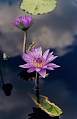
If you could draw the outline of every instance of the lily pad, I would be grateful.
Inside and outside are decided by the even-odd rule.
[[[36,105],[44,111],[49,115],[52,117],[60,116],[63,112],[62,111],[59,107],[52,102],[51,103],[48,99],[48,97],[42,96],[40,96],[40,102],[38,104],[37,99],[35,96],[32,96],[32,98]]]
[[[34,15],[43,14],[53,11],[56,7],[57,0],[22,0],[20,7],[20,8],[26,12],[31,14]]]

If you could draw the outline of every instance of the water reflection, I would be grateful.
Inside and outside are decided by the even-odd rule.
[[[77,37],[76,35],[73,39],[72,32],[72,31],[76,30],[77,24],[77,8],[72,6],[71,1],[74,1],[72,0],[65,1],[67,0],[63,1],[59,7],[63,8],[62,9],[58,8],[58,12],[56,11],[57,14],[47,15],[48,16],[42,18],[41,20],[37,19],[37,21],[33,27],[32,32],[35,37],[35,32],[36,34],[36,39],[40,36],[40,42],[44,41],[47,47],[48,42],[49,40],[50,47],[61,47],[60,51],[65,51],[65,54],[58,59],[57,59],[56,63],[62,66],[61,67],[61,68],[55,71],[50,73],[48,79],[42,80],[42,92],[43,94],[48,96],[49,98],[63,109],[64,114],[62,118],[63,119],[77,119]],[[21,74],[21,78],[19,75],[20,72],[22,72],[18,66],[23,63],[22,62],[21,56],[16,56],[18,55],[22,45],[23,34],[20,32],[15,31],[7,25],[5,24],[9,24],[18,14],[19,16],[18,12],[15,7],[10,10],[10,9],[4,6],[1,7],[0,18],[1,18],[0,23],[0,44],[4,50],[5,51],[10,55],[14,56],[15,57],[10,57],[6,62],[6,68],[4,68],[3,66],[3,71],[6,69],[6,76],[4,72],[3,74],[4,76],[5,86],[9,82],[13,84],[14,88],[10,97],[5,96],[5,95],[2,90],[0,90],[0,118],[3,119],[25,119],[27,118],[23,115],[28,115],[32,110],[32,108],[34,105],[32,101],[28,95],[27,94],[28,92],[32,92],[33,84],[33,82],[28,80],[27,83],[25,80],[29,78],[25,78],[25,72]],[[33,115],[37,115],[35,112],[40,113],[37,108],[33,108],[33,111],[31,116],[29,115],[29,119],[30,117],[34,119],[34,116],[32,117],[32,114]],[[44,26],[48,29],[48,33],[47,35],[47,30],[44,30],[41,35],[40,29]],[[52,29],[55,31],[56,36],[55,40],[52,36],[53,36]],[[41,115],[45,113],[43,111],[36,119],[40,118],[41,119]],[[66,32],[69,33],[70,37],[65,37],[66,36]],[[8,3],[11,5],[13,0],[10,0],[12,1]],[[65,34],[64,37],[62,37],[63,34]],[[15,12],[16,16],[14,18]],[[3,2],[6,0],[2,0]],[[42,34],[43,36],[42,38],[41,36]],[[0,89],[2,89],[2,87],[0,87]],[[50,117],[46,118],[50,119]],[[12,18],[9,17],[13,16]],[[66,51],[69,50],[69,52]],[[72,41],[71,39],[72,36]],[[24,80],[21,79],[26,79]]]
[[[39,108],[35,107],[33,107],[33,113],[27,115],[30,117],[27,119],[59,119],[59,117],[51,117]]]
[[[76,64],[77,58],[77,38],[75,35],[75,39],[73,43],[70,47],[65,47],[72,50],[64,56],[60,57],[56,60],[56,63],[61,64],[62,66],[60,69],[56,70],[55,71],[50,73],[49,77],[46,79],[42,80],[43,82],[42,87],[43,91],[42,92],[43,94],[48,96],[49,98],[63,109],[64,115],[62,118],[63,119],[74,119],[72,118],[77,119],[74,117],[77,117],[77,98],[76,94],[77,90],[77,79],[76,81],[77,73],[77,62]],[[20,119],[24,119],[23,114],[28,115],[31,111],[34,104],[33,103],[29,97],[28,98],[27,93],[30,92],[31,94],[33,86],[32,81],[29,81],[27,82],[19,78],[18,75],[21,70],[20,69],[18,66],[21,64],[23,64],[21,57],[22,56],[15,56],[17,57],[8,58],[7,63],[6,62],[7,66],[6,68],[8,69],[7,75],[8,76],[3,78],[7,79],[9,82],[11,78],[11,82],[14,86],[14,88],[13,93],[9,99],[11,101],[8,101],[6,97],[5,99],[3,95],[0,91],[0,101],[2,105],[1,112],[3,109],[3,114],[7,109],[7,108],[11,109],[10,115],[9,114],[8,118],[11,118],[13,114],[14,115],[14,119],[18,117]],[[6,119],[7,118],[2,116],[2,119]],[[17,107],[18,111],[14,111]],[[21,112],[20,115],[21,116],[18,116],[19,112]],[[14,105],[14,107],[10,106],[13,105]],[[8,104],[9,106],[5,105]],[[8,110],[7,115],[9,112]],[[14,99],[14,103],[13,101]],[[4,67],[3,68],[4,70]],[[34,114],[34,111],[33,112]]]
[[[13,87],[11,83],[6,83],[8,84],[3,84],[2,88],[6,96],[10,96],[12,92]]]
[[[21,79],[26,81],[31,80],[35,80],[36,73],[34,72],[29,74],[29,72],[28,74],[26,69],[24,70],[25,69],[21,69],[20,73],[18,75]]]
[[[4,72],[3,74],[4,70],[3,72],[3,67],[5,67],[6,61],[4,58],[4,53],[1,49],[0,52],[0,77],[1,83],[1,87],[6,96],[10,96],[13,88],[13,85],[10,83],[5,83],[4,78]]]

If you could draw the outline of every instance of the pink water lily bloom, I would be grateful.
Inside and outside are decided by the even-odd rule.
[[[15,26],[21,29],[21,30],[25,30],[24,31],[28,29],[32,23],[32,17],[30,16],[18,16],[20,17],[16,18],[15,22]]]
[[[27,72],[30,73],[35,71],[38,72],[44,79],[46,76],[46,70],[54,70],[56,68],[60,67],[60,66],[53,63],[52,62],[53,60],[57,58],[57,56],[54,56],[52,51],[51,53],[49,49],[47,50],[43,53],[42,54],[42,49],[40,46],[39,48],[35,48],[28,52],[23,54],[23,56],[22,56],[24,60],[26,63],[27,64],[21,65],[18,67],[24,68],[28,68]]]

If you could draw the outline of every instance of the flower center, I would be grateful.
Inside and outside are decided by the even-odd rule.
[[[43,67],[45,63],[44,62],[41,58],[37,58],[39,59],[35,59],[33,62],[34,66],[38,68],[42,68]]]

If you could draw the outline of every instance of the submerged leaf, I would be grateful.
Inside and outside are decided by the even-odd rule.
[[[57,1],[55,0],[22,0],[20,7],[21,9],[31,14],[35,15],[39,14],[43,14],[53,11],[55,9]]]

